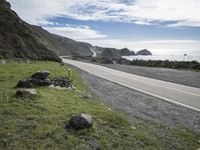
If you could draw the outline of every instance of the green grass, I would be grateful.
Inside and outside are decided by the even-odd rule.
[[[133,124],[129,123],[124,115],[109,108],[103,104],[99,103],[95,98],[86,98],[90,91],[88,87],[85,86],[74,70],[72,74],[74,84],[76,88],[76,91],[68,90],[61,90],[44,87],[36,88],[40,95],[36,98],[16,99],[15,96],[16,89],[14,88],[19,80],[27,78],[35,72],[39,70],[49,70],[51,73],[51,77],[62,77],[66,75],[65,71],[61,69],[58,63],[50,62],[40,62],[29,64],[11,62],[5,65],[0,65],[0,149],[13,149],[17,150],[36,149],[52,149],[83,150],[96,149],[95,147],[108,150],[112,149],[119,150],[150,149],[148,150],[162,149],[167,146],[168,143],[163,140],[159,139],[159,137],[147,130],[149,127],[155,128],[156,124],[143,120],[134,125],[136,129],[132,128]],[[170,133],[179,140],[178,144],[172,145],[178,149],[194,149],[198,147],[199,134],[188,131],[182,132],[182,130],[174,129],[170,129]],[[80,114],[81,113],[91,114],[94,119],[94,124],[92,128],[79,131],[68,130],[64,129],[71,116]],[[158,128],[166,129],[166,126],[160,127]]]

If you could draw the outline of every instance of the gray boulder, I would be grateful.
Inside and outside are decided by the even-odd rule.
[[[78,116],[75,116],[71,117],[70,121],[69,122],[68,127],[72,128],[76,130],[86,129],[87,128],[91,128],[93,124],[93,120],[91,116],[88,114],[82,114]]]
[[[15,96],[18,97],[27,97],[31,96],[32,97],[37,96],[37,91],[34,89],[18,89],[16,92]]]
[[[31,80],[20,80],[17,85],[16,87],[19,88],[32,88],[34,86]]]
[[[49,73],[51,72],[47,71],[43,70],[45,71],[39,71],[32,75],[31,77],[35,79],[44,80],[51,74]]]
[[[50,86],[51,84],[51,80],[49,79],[39,80],[41,79],[32,78],[31,81],[32,84],[36,86]]]

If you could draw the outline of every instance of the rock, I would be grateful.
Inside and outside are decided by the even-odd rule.
[[[0,60],[0,64],[6,64],[6,60],[2,59]]]
[[[149,50],[145,49],[139,51],[138,50],[137,55],[152,55],[152,54]]]
[[[15,96],[18,97],[24,97],[33,96],[37,96],[37,91],[34,89],[18,89],[16,92]]]
[[[71,82],[73,82],[69,79],[59,79],[53,78],[55,79],[51,79],[51,85],[62,87],[66,87],[67,88],[71,86]]]
[[[50,86],[51,84],[51,80],[49,79],[42,80],[34,78],[32,78],[31,81],[32,84],[38,86]]]
[[[50,72],[48,71],[39,71],[37,72],[31,76],[32,78],[41,80],[45,80],[50,74]]]
[[[53,87],[68,88],[70,87],[73,88],[72,81],[72,80],[67,79],[63,78],[59,79],[46,79],[42,80],[34,78],[30,78],[32,79],[24,80],[20,80],[17,85],[16,87],[19,88],[31,88],[39,86],[49,86]]]
[[[82,114],[78,116],[75,116],[71,117],[70,121],[69,122],[68,127],[72,128],[76,130],[86,129],[87,128],[91,128],[93,124],[93,120],[91,116],[88,114]]]
[[[31,80],[20,80],[17,85],[16,87],[19,88],[30,88],[34,86]]]

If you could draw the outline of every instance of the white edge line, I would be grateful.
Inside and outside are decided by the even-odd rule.
[[[73,64],[70,65],[73,65],[79,68],[80,69],[81,69],[89,73],[97,76],[110,81],[118,84],[131,89],[144,93],[151,96],[159,98],[164,100],[178,105],[183,106],[187,108],[194,109],[192,110],[199,111],[200,113],[200,109],[194,108],[194,107],[183,104],[169,99],[158,95],[147,92],[143,90],[141,90],[137,88],[132,87],[119,82],[113,80],[106,77],[104,77],[100,75],[96,74],[86,70],[86,69],[81,68]]]

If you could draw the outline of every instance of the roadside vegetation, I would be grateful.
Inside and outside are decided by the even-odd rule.
[[[29,149],[58,149],[79,150],[102,149],[128,150],[149,149],[181,149],[194,150],[200,146],[200,135],[197,133],[179,128],[172,128],[161,125],[157,125],[146,120],[142,120],[137,125],[130,123],[124,115],[109,108],[105,105],[101,103],[93,96],[87,96],[91,94],[89,89],[77,75],[73,69],[72,74],[73,83],[77,90],[62,90],[46,87],[40,87],[35,89],[40,93],[36,98],[16,98],[15,95],[16,90],[15,87],[19,80],[28,78],[34,73],[39,70],[49,70],[51,73],[51,77],[62,77],[66,75],[66,71],[61,68],[59,63],[51,62],[37,62],[28,64],[24,63],[17,63],[12,61],[5,64],[0,65],[0,149],[4,150],[5,149],[24,150]],[[84,113],[92,115],[94,122],[92,128],[78,131],[70,130],[66,129],[65,127],[71,116],[77,115],[81,113]],[[147,131],[147,125],[149,129],[158,127],[163,129],[162,135],[166,132],[170,132],[171,137],[167,137],[164,140],[159,138],[158,133],[152,133],[151,131]],[[174,136],[175,142],[168,143]]]
[[[173,69],[185,69],[200,70],[200,63],[196,61],[174,61],[164,60],[166,61],[158,60],[133,60],[132,62],[131,60],[131,65],[143,66],[154,67],[172,68]]]

